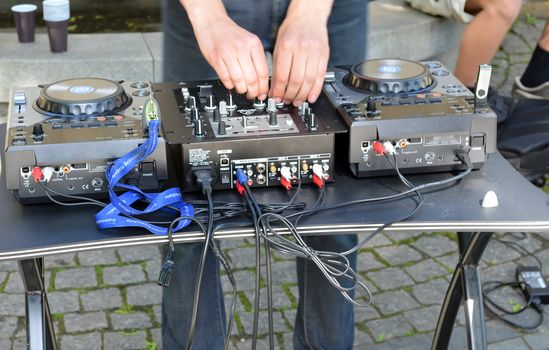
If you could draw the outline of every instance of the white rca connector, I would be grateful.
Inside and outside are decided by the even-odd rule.
[[[280,169],[281,176],[285,178],[286,180],[291,181],[292,177],[291,171],[289,167],[285,166],[282,166]]]
[[[321,165],[317,163],[312,166],[312,170],[313,174],[317,176],[322,179],[324,178],[324,171],[322,165]]]
[[[387,141],[383,142],[383,145],[387,154],[391,155],[395,154],[395,149],[391,141]]]
[[[43,178],[45,182],[49,182],[53,175],[54,171],[55,170],[51,167],[44,167],[42,170]]]

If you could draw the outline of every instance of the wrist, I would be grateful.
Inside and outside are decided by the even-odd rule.
[[[287,11],[286,18],[296,17],[297,18],[313,18],[320,21],[327,23],[329,17],[332,9],[333,0],[292,0]]]

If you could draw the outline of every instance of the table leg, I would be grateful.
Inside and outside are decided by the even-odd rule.
[[[21,274],[25,288],[26,294],[26,313],[27,335],[27,348],[31,350],[56,350],[57,348],[52,320],[47,299],[44,281],[43,258],[36,258],[18,261]]]
[[[465,309],[466,323],[468,342],[468,347],[473,350],[486,349],[486,341],[482,292],[478,264],[483,253],[493,233],[458,233],[460,257],[445,297],[435,331],[432,344],[432,349],[435,350],[447,349],[459,308],[462,303]]]

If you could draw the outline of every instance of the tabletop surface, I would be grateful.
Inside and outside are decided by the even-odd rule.
[[[474,171],[460,182],[424,192],[424,205],[413,218],[392,226],[389,230],[432,231],[516,231],[549,232],[549,196],[531,184],[509,165],[500,153],[492,154],[482,169]],[[92,206],[63,207],[53,204],[21,205],[5,187],[5,165],[2,151],[0,186],[0,260],[19,259],[86,250],[125,246],[162,243],[167,241],[166,237],[154,236],[143,230],[130,228],[103,230],[96,229],[94,215],[100,209]],[[302,234],[324,234],[340,232],[366,232],[375,230],[381,224],[406,215],[416,206],[415,196],[396,200],[351,206],[323,212],[308,217],[299,222]],[[384,177],[365,179],[354,178],[343,168],[333,182],[326,185],[326,204],[330,205],[359,199],[375,197],[398,193],[406,189],[396,177]],[[261,203],[287,202],[292,194],[280,188],[257,189],[253,193]],[[219,230],[215,235],[222,238],[253,236],[253,232],[250,226]],[[451,173],[434,173],[407,177],[416,185],[452,177]],[[173,236],[176,241],[198,241],[203,235],[193,226]],[[495,191],[499,200],[499,207],[486,209],[480,207],[484,194],[490,190]],[[303,186],[303,193],[300,200],[312,205],[317,198],[319,191],[315,186]],[[240,202],[241,198],[233,191],[214,192],[214,200]],[[243,226],[250,221],[246,217],[234,220],[235,225]],[[0,144],[4,145],[5,125],[0,125]],[[186,194],[185,199],[201,199],[201,194]]]

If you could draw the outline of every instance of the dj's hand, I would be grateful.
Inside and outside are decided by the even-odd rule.
[[[193,28],[202,54],[218,75],[224,86],[228,89],[235,89],[239,93],[246,93],[248,99],[259,97],[262,101],[266,98],[268,91],[269,72],[263,46],[258,37],[239,26],[225,14],[214,14],[210,13],[199,21],[193,21]]]
[[[329,49],[327,25],[327,21],[331,7],[331,1],[320,1],[308,2],[308,6],[302,6],[308,1],[292,1],[288,13],[279,30],[273,56],[273,71],[269,96],[287,103],[293,103],[296,107],[307,101],[312,103],[316,101],[321,92],[329,57]]]

